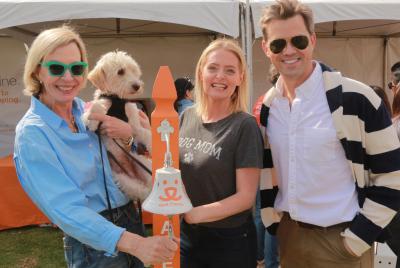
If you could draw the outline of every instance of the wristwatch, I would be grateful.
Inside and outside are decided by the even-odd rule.
[[[128,146],[132,146],[132,145],[134,141],[134,137],[132,135],[127,139],[121,141],[125,144],[124,145]]]

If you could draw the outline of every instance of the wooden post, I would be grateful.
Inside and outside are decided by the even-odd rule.
[[[166,146],[165,142],[161,141],[161,137],[157,130],[160,125],[162,120],[167,119],[172,127],[174,128],[174,132],[170,136],[170,147],[173,162],[172,166],[178,169],[179,167],[179,150],[178,146],[179,134],[178,115],[173,106],[174,102],[177,97],[173,79],[168,66],[161,66],[155,80],[152,93],[152,97],[155,102],[155,109],[151,115],[152,139],[152,161],[153,183],[154,183],[156,170],[164,166],[164,157],[166,150]],[[153,214],[153,235],[168,235],[169,222],[167,217]],[[180,268],[180,258],[179,249],[171,262],[166,262],[160,265],[154,265],[155,268]],[[175,236],[179,238],[180,230],[179,216],[173,216],[173,231]]]

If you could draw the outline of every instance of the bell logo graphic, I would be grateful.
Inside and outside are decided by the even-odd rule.
[[[143,204],[143,209],[150,212],[163,215],[174,215],[184,213],[192,209],[192,205],[186,193],[181,177],[181,173],[179,170],[172,167],[165,167],[156,170],[155,180],[152,191],[146,199]]]
[[[178,190],[177,188],[178,184],[178,180],[176,179],[175,178],[174,183],[177,186],[164,187],[164,196],[159,195],[159,199],[163,201],[178,201],[182,199],[182,196],[180,195],[177,196]],[[166,185],[168,184],[168,180],[163,180],[163,184]]]

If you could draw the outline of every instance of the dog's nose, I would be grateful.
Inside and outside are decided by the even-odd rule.
[[[140,85],[136,83],[134,84],[132,84],[132,88],[135,92],[139,90],[140,89]]]

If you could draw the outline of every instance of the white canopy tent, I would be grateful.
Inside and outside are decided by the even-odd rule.
[[[15,124],[24,113],[29,105],[29,98],[22,95],[23,84],[22,75],[26,51],[24,43],[29,44],[40,31],[67,22],[73,26],[79,31],[88,47],[89,63],[92,67],[99,57],[106,52],[117,49],[129,52],[138,62],[142,69],[145,86],[143,98],[149,98],[159,66],[168,64],[174,77],[186,76],[193,77],[196,62],[201,52],[210,41],[220,34],[238,38],[242,30],[240,26],[240,16],[241,4],[240,0],[49,0],[45,1],[33,0],[0,0],[0,55],[2,63],[8,63],[0,65],[0,110],[2,114],[0,121],[0,158],[12,154]],[[88,88],[82,90],[80,96],[86,100],[92,99],[93,89],[88,83]]]
[[[400,0],[317,0],[302,0],[302,2],[310,6],[314,13],[314,19],[315,23],[362,20],[370,20],[369,26],[374,26],[373,20],[400,20]],[[258,26],[262,11],[264,7],[275,2],[274,0],[250,0],[253,17],[253,22],[256,26],[254,31],[256,38],[262,37],[261,29]],[[397,34],[400,33],[399,28],[397,28]]]
[[[315,53],[315,58],[324,62],[339,70],[345,75],[369,84],[373,84],[385,87],[389,78],[389,70],[391,65],[400,60],[400,0],[351,0],[301,0],[313,9],[316,26],[315,30],[317,34],[317,45]],[[275,1],[272,0],[250,0],[255,40],[253,40],[253,55],[251,59],[253,67],[254,91],[255,97],[261,95],[268,87],[266,83],[269,66],[268,61],[260,48],[262,35],[259,23],[263,8]]]
[[[97,18],[120,18],[164,22],[186,25],[206,29],[235,37],[239,37],[239,5],[240,1],[236,0],[56,0],[58,1],[50,0],[46,1],[42,0],[2,0],[0,3],[0,28],[4,28],[27,24],[42,22],[63,20]]]

